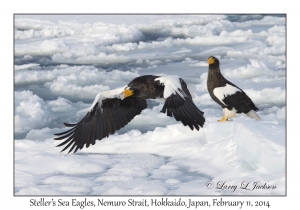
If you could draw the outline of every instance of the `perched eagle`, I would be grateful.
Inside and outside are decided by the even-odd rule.
[[[54,139],[57,140],[66,140],[56,146],[61,146],[66,145],[62,151],[63,151],[70,147],[69,153],[74,149],[74,154],[78,149],[82,149],[85,144],[87,149],[90,145],[94,145],[96,140],[100,140],[113,134],[131,121],[135,116],[140,114],[147,106],[146,99],[164,99],[164,104],[161,112],[166,113],[167,111],[167,116],[174,117],[177,121],[181,121],[186,126],[188,125],[192,131],[195,127],[199,131],[199,126],[203,127],[205,120],[203,116],[204,112],[200,111],[193,102],[189,91],[185,82],[180,78],[176,76],[160,76],[146,75],[144,76],[138,77],[131,81],[127,86],[113,90],[98,93],[86,116],[79,122],[75,124],[63,123],[68,127],[72,127],[71,129],[54,135],[60,136]]]
[[[219,122],[223,122],[236,116],[236,113],[244,113],[248,116],[257,120],[261,120],[261,118],[254,112],[259,110],[252,101],[246,94],[244,91],[223,77],[220,71],[220,67],[219,60],[212,56],[208,58],[209,69],[208,74],[207,85],[208,91],[212,99],[217,103],[223,108],[223,115],[222,119],[218,120]]]

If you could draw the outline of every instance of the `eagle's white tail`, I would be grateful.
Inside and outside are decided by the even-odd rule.
[[[248,116],[251,118],[254,118],[259,121],[263,121],[262,120],[257,114],[254,110],[252,110],[248,112],[247,115]]]

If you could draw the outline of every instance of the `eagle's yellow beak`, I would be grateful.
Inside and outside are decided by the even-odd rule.
[[[208,57],[208,63],[209,65],[214,63],[214,59],[210,57],[209,59]]]
[[[127,89],[123,91],[123,98],[129,97],[129,96],[133,95],[133,91]]]

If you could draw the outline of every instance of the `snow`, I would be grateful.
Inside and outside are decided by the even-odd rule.
[[[72,195],[91,194],[89,195],[103,194],[164,195],[162,194],[174,195],[188,194],[191,192],[179,190],[190,184],[191,190],[196,194],[225,194],[216,190],[207,191],[206,183],[210,181],[230,180],[232,184],[238,184],[242,178],[250,181],[258,179],[270,183],[274,181],[279,189],[261,192],[265,194],[284,194],[284,181],[283,177],[285,172],[285,147],[284,134],[285,126],[277,125],[272,122],[259,122],[248,120],[247,121],[231,122],[224,124],[213,122],[209,124],[199,132],[190,130],[180,124],[170,125],[165,128],[158,128],[143,134],[136,130],[120,135],[115,135],[103,140],[90,148],[85,148],[76,155],[66,155],[59,153],[60,149],[55,147],[56,142],[51,139],[43,141],[21,140],[15,142],[16,160],[16,168],[24,173],[30,173],[33,177],[27,178],[16,186],[19,195],[28,193],[34,195],[52,193],[53,190],[61,189],[59,195],[68,194],[67,190],[72,190]],[[238,189],[233,194],[246,193],[242,190]],[[195,181],[199,182],[194,190],[192,186]],[[25,182],[27,183],[27,187],[20,186]],[[272,133],[265,133],[266,129]],[[256,178],[263,175],[263,179]],[[37,177],[41,180],[36,181]]]
[[[14,156],[14,195],[286,195],[286,60],[286,18],[281,16],[263,15],[139,15],[137,19],[136,15],[15,15],[14,88]],[[197,107],[205,113],[206,123],[199,131],[192,131],[175,120],[160,112],[162,105],[152,100],[147,100],[148,107],[121,130],[89,147],[84,148],[73,155],[60,152],[62,148],[55,147],[62,141],[53,141],[53,134],[66,131],[63,122],[72,123],[80,121],[85,115],[99,92],[104,92],[126,86],[134,78],[143,75],[156,75],[160,76],[175,75],[186,82]],[[246,93],[260,110],[257,112],[263,121],[257,121],[244,115],[238,115],[230,121],[222,123],[217,122],[223,115],[221,107],[210,98],[206,86],[208,66],[207,59],[210,55],[219,58],[222,74]],[[249,186],[255,182],[275,186],[275,189],[244,190],[239,187],[245,181],[249,182]],[[238,186],[236,190],[215,188],[222,182]],[[213,182],[215,186],[212,190],[207,188],[207,182]]]
[[[28,131],[29,131],[33,128],[42,128],[48,124],[48,123],[54,119],[54,116],[49,109],[46,108],[46,104],[43,99],[38,96],[27,90],[28,91],[15,92],[15,132],[18,133],[22,133]]]

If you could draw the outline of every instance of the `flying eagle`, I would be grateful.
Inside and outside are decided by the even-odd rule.
[[[57,146],[61,146],[66,145],[62,151],[63,151],[70,147],[69,153],[74,150],[74,154],[78,149],[82,149],[85,144],[87,149],[90,145],[94,145],[96,140],[100,140],[114,133],[129,123],[135,116],[140,114],[147,106],[146,99],[163,99],[164,103],[161,113],[167,113],[167,116],[174,117],[177,121],[181,121],[184,126],[189,126],[191,130],[195,129],[200,130],[199,126],[203,127],[205,120],[203,116],[204,112],[198,109],[194,103],[193,103],[191,95],[184,80],[176,76],[161,76],[145,75],[132,80],[127,86],[113,90],[98,93],[86,116],[79,122],[74,124],[64,123],[66,127],[71,127],[71,129],[54,135],[60,136],[53,140],[65,140]]]
[[[223,77],[220,71],[220,64],[218,59],[212,56],[208,58],[209,69],[208,74],[207,85],[208,91],[212,99],[222,107],[223,111],[223,115],[222,119],[218,120],[219,122],[223,122],[236,116],[236,113],[244,113],[248,116],[257,120],[262,120],[255,111],[259,110],[252,101],[246,94],[244,91]]]

